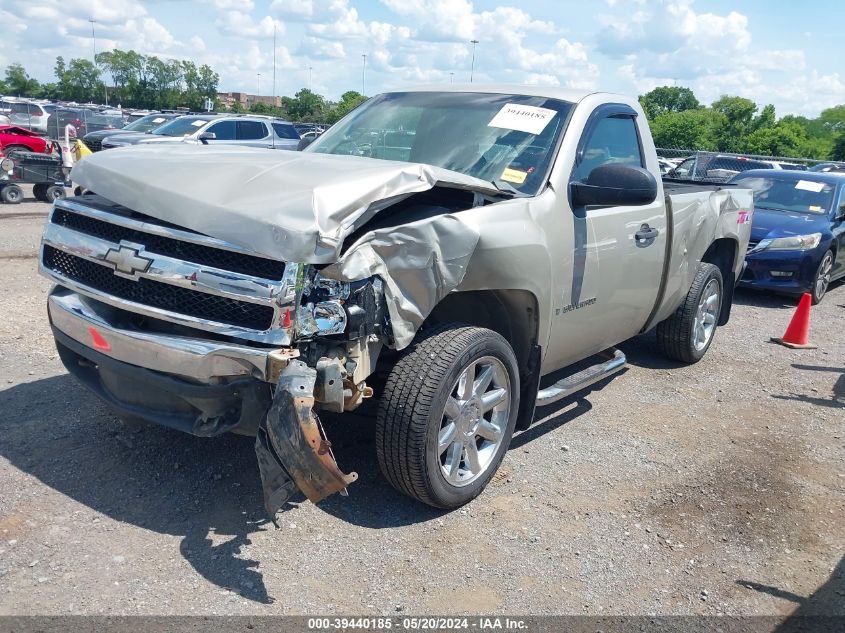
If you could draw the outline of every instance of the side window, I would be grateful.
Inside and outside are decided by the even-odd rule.
[[[642,167],[642,155],[634,118],[629,116],[611,116],[601,119],[593,129],[583,151],[580,162],[576,168],[576,179],[582,182],[586,180],[593,169],[604,164],[621,164]]]
[[[216,122],[205,131],[213,133],[216,135],[215,140],[236,140],[236,122],[231,120]]]
[[[238,134],[237,138],[240,140],[255,140],[265,138],[268,134],[267,130],[263,122],[257,121],[238,121]]]
[[[280,138],[285,139],[293,139],[298,140],[300,137],[293,126],[289,124],[277,123],[273,123],[272,126],[275,131],[276,135]]]

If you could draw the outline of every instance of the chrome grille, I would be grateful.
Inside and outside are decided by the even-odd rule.
[[[115,275],[112,269],[45,245],[43,252],[43,265],[66,278],[118,298],[192,317],[259,330],[266,330],[271,326],[274,313],[272,306],[253,304],[195,291],[141,278],[136,281]]]
[[[63,286],[118,308],[224,335],[269,344],[290,345],[292,331],[284,326],[284,314],[294,307],[296,279],[301,267],[264,257],[231,244],[138,215],[95,196],[85,196],[57,201],[45,227],[39,265],[41,272]]]

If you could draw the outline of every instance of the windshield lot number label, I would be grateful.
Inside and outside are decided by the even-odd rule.
[[[501,109],[488,124],[488,126],[520,131],[536,135],[541,133],[557,112],[546,108],[509,103],[504,105]]]

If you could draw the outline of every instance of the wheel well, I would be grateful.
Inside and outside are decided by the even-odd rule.
[[[453,292],[438,304],[426,320],[423,327],[430,327],[441,323],[458,322],[490,329],[500,334],[511,344],[521,372],[528,364],[532,349],[537,344],[538,330],[538,314],[536,298],[530,292],[519,290],[486,290],[476,291]]]
[[[721,238],[714,241],[709,247],[701,259],[702,263],[709,263],[718,267],[722,275],[724,284],[723,293],[723,301],[718,325],[723,325],[728,322],[731,310],[733,293],[736,282],[734,271],[737,254],[737,241],[731,238]]]

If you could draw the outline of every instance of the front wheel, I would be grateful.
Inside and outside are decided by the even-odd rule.
[[[48,202],[54,202],[57,200],[63,199],[67,196],[64,187],[55,185],[54,185],[47,188],[45,192],[46,197]]]
[[[707,263],[699,263],[692,285],[685,300],[672,315],[657,325],[656,330],[658,346],[669,358],[686,363],[696,363],[704,356],[713,340],[721,311],[723,292],[723,280],[720,269],[715,265]]]
[[[834,253],[829,249],[825,254],[820,264],[813,282],[812,293],[812,304],[814,305],[819,303],[825,295],[831,281],[831,277],[834,261]]]
[[[509,342],[489,329],[452,324],[421,333],[392,369],[380,400],[376,424],[376,446],[380,469],[389,482],[400,491],[429,505],[446,509],[453,509],[465,504],[480,494],[498,468],[510,443],[519,407],[519,376],[515,356]]]
[[[23,191],[18,185],[12,184],[3,186],[0,190],[0,198],[4,203],[11,204],[19,204],[23,199]]]

